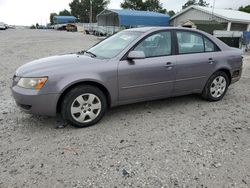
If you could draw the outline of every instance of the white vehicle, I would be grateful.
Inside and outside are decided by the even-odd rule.
[[[0,22],[0,30],[6,30],[7,29],[6,25],[2,22]]]

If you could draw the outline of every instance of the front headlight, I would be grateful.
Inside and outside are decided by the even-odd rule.
[[[43,78],[20,78],[20,79],[17,84],[20,88],[21,87],[29,89],[37,89],[35,90],[41,89],[47,80],[49,78],[45,77],[41,77]]]

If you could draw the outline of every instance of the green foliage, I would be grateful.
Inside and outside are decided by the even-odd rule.
[[[246,12],[246,13],[250,13],[250,5],[248,5],[244,7],[243,6],[239,7],[239,11]]]
[[[165,14],[167,12],[166,8],[165,10],[159,0],[147,0],[144,2],[144,6],[147,8],[144,8],[148,11],[151,11],[163,13]]]
[[[208,4],[207,2],[203,0],[199,0],[197,4],[197,5],[207,7],[209,6],[209,2]]]
[[[196,4],[196,0],[188,0],[182,7],[182,9],[184,9],[192,5],[195,5]]]
[[[124,9],[139,10],[145,10],[145,5],[143,1],[141,0],[126,0],[122,3],[121,3],[120,7]]]
[[[168,11],[167,14],[171,17],[175,15],[176,13],[172,10]]]
[[[161,2],[160,4],[160,0],[145,0],[147,1],[139,0],[125,0],[123,1],[125,2],[121,3],[121,7],[125,9],[137,10],[152,11],[156,12],[165,13],[167,12],[166,9],[163,8]]]
[[[96,16],[106,8],[110,1],[108,0],[92,0],[92,22],[96,22]],[[86,1],[89,2],[88,0]]]
[[[74,0],[69,4],[71,11],[71,15],[75,16],[81,22],[89,22],[90,14],[90,0]],[[109,4],[109,0],[92,0],[92,22],[94,22],[96,21],[96,17],[100,12],[104,10],[105,7]]]
[[[36,29],[35,25],[31,25],[30,29]]]
[[[188,0],[182,7],[182,9],[184,9],[192,5],[197,5],[206,7],[209,6],[209,2],[208,4],[207,2],[203,0],[199,0],[198,2],[195,0]]]
[[[65,9],[59,12],[59,16],[71,16],[71,13],[67,10]]]
[[[69,5],[71,10],[71,14],[77,18],[81,20],[82,20],[85,15],[84,12],[85,14],[85,10],[82,9],[85,7],[83,7],[81,2],[78,0],[73,0]]]
[[[57,13],[51,13],[50,16],[50,21],[51,25],[54,25],[54,21],[53,20],[54,16],[57,16]]]

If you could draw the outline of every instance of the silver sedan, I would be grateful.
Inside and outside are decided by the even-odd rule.
[[[34,114],[53,116],[60,112],[64,120],[77,127],[84,127],[92,125],[98,122],[104,115],[107,109],[111,107],[132,103],[195,93],[210,101],[220,101],[226,93],[229,85],[239,80],[241,76],[242,68],[242,51],[228,46],[218,39],[206,33],[201,31],[182,28],[166,27],[146,27],[141,28],[125,30],[118,33],[97,44],[88,50],[70,54],[55,56],[37,60],[26,64],[18,68],[13,78],[12,92],[18,106],[26,112]]]

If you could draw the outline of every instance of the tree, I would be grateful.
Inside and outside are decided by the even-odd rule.
[[[54,19],[53,21],[54,16],[57,16],[57,13],[51,13],[50,16],[50,21],[51,25],[54,25]]]
[[[197,4],[197,5],[207,7],[209,6],[209,2],[208,4],[207,2],[203,0],[199,0]]]
[[[166,8],[165,10],[159,0],[147,0],[144,2],[144,6],[147,11],[151,11],[163,13],[165,14],[167,12]]]
[[[196,0],[188,0],[182,7],[182,9],[184,9],[192,5],[195,5],[196,4]]]
[[[146,9],[144,2],[141,0],[125,0],[124,2],[120,4],[121,8],[125,9],[138,10],[146,10],[145,7]]]
[[[207,2],[203,0],[199,0],[198,2],[195,0],[188,0],[182,7],[182,9],[184,9],[192,5],[197,5],[207,7],[209,6],[209,2],[208,4]]]
[[[250,13],[250,5],[248,5],[244,7],[243,6],[239,7],[239,11],[246,12],[246,13]]]
[[[71,16],[71,13],[67,10],[65,9],[59,12],[59,16]]]
[[[121,8],[135,10],[152,11],[156,12],[165,13],[167,12],[166,9],[165,10],[160,2],[160,0],[145,0],[147,1],[139,0],[123,0],[125,1],[121,3]]]
[[[30,29],[36,29],[35,25],[31,25]]]
[[[89,22],[90,14],[90,0],[74,0],[69,4],[71,11],[71,15],[72,15],[79,19],[80,22]],[[92,22],[94,22],[96,21],[96,17],[100,12],[104,10],[105,7],[109,4],[109,0],[91,0],[92,2]]]
[[[80,1],[78,0],[74,0],[69,4],[71,11],[71,15],[75,16],[77,18],[81,19],[83,15],[82,5]]]
[[[168,11],[167,14],[171,17],[175,15],[176,13],[172,10]]]
[[[92,0],[92,22],[95,22],[96,20],[97,15],[101,12],[106,8],[110,1],[108,0]],[[86,1],[89,2],[89,0]]]

